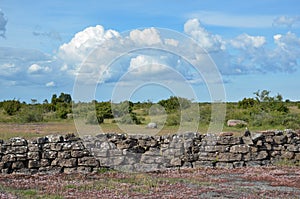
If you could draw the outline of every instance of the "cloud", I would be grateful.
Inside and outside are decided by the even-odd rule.
[[[189,19],[184,25],[184,32],[186,33],[196,40],[202,48],[203,47],[208,52],[212,51],[216,51],[225,50],[225,46],[224,42],[220,36],[209,33],[206,29],[202,27],[198,19]]]
[[[47,66],[44,67],[37,64],[33,64],[28,68],[27,72],[28,70],[28,73],[33,74],[35,74],[43,72],[51,72],[51,69]]]
[[[58,52],[59,57],[71,65],[74,64],[78,64],[82,62],[96,46],[102,43],[106,40],[113,38],[115,38],[119,36],[119,32],[112,30],[105,30],[103,26],[99,25],[98,25],[94,27],[89,27],[80,32],[76,33],[75,35],[69,43],[62,44],[59,48],[59,54]]]
[[[259,35],[251,35],[244,33],[233,38],[226,39],[216,34],[211,33],[200,23],[198,19],[189,19],[184,25],[184,32],[199,44],[197,45],[189,43],[185,40],[178,40],[178,38],[171,38],[172,34],[165,34],[162,29],[150,28],[139,30],[133,30],[125,34],[121,34],[114,30],[106,30],[100,25],[89,27],[77,33],[71,41],[60,46],[58,54],[63,63],[59,67],[59,71],[64,74],[79,77],[82,82],[87,84],[92,83],[117,83],[123,75],[128,73],[126,81],[162,79],[169,81],[177,81],[171,71],[176,71],[184,77],[187,82],[194,83],[203,83],[203,79],[201,79],[197,70],[192,66],[197,66],[206,77],[212,73],[220,73],[227,76],[258,73],[281,72],[291,72],[295,70],[299,67],[299,38],[294,34],[290,32],[285,35],[281,34],[274,35],[274,39],[270,42],[268,37]],[[212,63],[210,58],[212,58],[218,67],[219,71],[212,68]],[[188,63],[183,59],[187,59],[190,63]],[[184,58],[179,56],[184,54]]]
[[[257,48],[259,48],[263,46],[266,42],[266,41],[265,37],[261,36],[251,36],[247,34],[242,34],[238,36],[235,39],[231,40],[230,44],[234,47],[240,49]]]
[[[128,69],[128,71],[133,73],[136,77],[139,76],[150,76],[159,74],[160,79],[163,72],[164,73],[166,65],[165,67],[163,62],[156,59],[150,56],[140,55],[136,57],[131,59],[130,61],[130,65]]]
[[[0,9],[0,37],[6,38],[5,37],[6,29],[6,25],[8,21],[4,16],[4,14]]]
[[[180,42],[174,39],[170,39],[166,38],[168,39],[164,39],[164,43],[168,45],[175,46],[173,47],[177,47],[179,43]]]
[[[161,43],[161,39],[158,30],[154,28],[147,28],[149,29],[139,30],[134,30],[130,32],[130,39],[136,43],[136,44],[143,45],[147,45],[151,46],[152,45]]]
[[[46,87],[55,87],[56,86],[54,81],[49,81],[51,82],[46,83]]]
[[[286,27],[290,28],[294,26],[300,25],[300,16],[292,16],[294,17],[288,16],[278,16],[280,17],[276,17],[273,22],[273,26],[282,27]]]

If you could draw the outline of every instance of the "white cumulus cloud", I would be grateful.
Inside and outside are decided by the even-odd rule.
[[[32,74],[33,73],[49,72],[51,72],[51,68],[47,67],[49,66],[44,67],[37,64],[33,64],[28,68],[27,72]]]
[[[300,16],[278,16],[280,17],[275,18],[273,22],[273,26],[290,27],[297,25],[299,25],[300,23]]]
[[[136,57],[131,59],[130,64],[128,71],[133,71],[134,74],[139,75],[151,75],[163,72],[165,68],[164,65],[163,67],[164,63],[150,56],[140,55]]]
[[[55,82],[53,81],[49,81],[51,82],[46,83],[46,87],[54,87],[55,86]]]
[[[166,39],[164,40],[165,44],[170,45],[176,47],[177,47],[179,43],[180,42],[174,39]]]
[[[230,42],[233,47],[238,48],[244,49],[251,48],[259,48],[265,44],[266,42],[266,41],[265,37],[261,36],[251,36],[245,33],[238,36]]]
[[[223,40],[219,35],[215,35],[209,32],[204,28],[201,25],[198,19],[189,19],[184,25],[184,32],[191,36],[194,39],[199,42],[199,45],[208,51],[216,51],[225,50],[225,44]]]
[[[105,30],[103,26],[99,25],[98,25],[94,27],[89,27],[80,32],[77,33],[72,39],[69,43],[66,43],[60,46],[59,51],[59,56],[64,60],[72,64],[78,64],[82,62],[96,46],[104,42],[105,40],[110,39],[115,37],[119,37],[119,33],[117,31],[111,30]]]
[[[158,30],[154,28],[146,28],[148,29],[140,30],[134,30],[130,32],[130,39],[136,43],[137,44],[144,45],[142,44],[148,45],[152,45],[161,43],[161,39]]]

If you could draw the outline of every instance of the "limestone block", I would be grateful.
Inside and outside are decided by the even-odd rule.
[[[93,157],[81,157],[83,158],[78,158],[78,166],[86,166],[93,167],[97,167],[99,166],[99,162]]]
[[[77,162],[76,158],[72,158],[68,159],[59,159],[58,164],[59,166],[66,167],[75,167]]]
[[[284,152],[282,152],[281,157],[284,159],[293,159],[295,154],[293,153],[295,152],[286,151]]]
[[[217,161],[226,161],[224,162],[231,161],[241,161],[242,159],[242,154],[226,153],[219,153],[217,157]]]
[[[37,160],[41,159],[40,158],[40,152],[37,152],[29,151],[27,154],[28,159]]]
[[[64,140],[63,136],[59,135],[49,135],[45,137],[46,141],[50,142],[51,143],[63,142]]]
[[[227,163],[223,162],[217,162],[216,165],[217,168],[225,168],[232,169],[233,168],[233,164],[231,163],[225,162]]]
[[[252,159],[255,160],[262,160],[268,158],[268,154],[267,151],[258,151],[260,152],[252,153]]]
[[[251,138],[249,137],[244,137],[246,136],[242,137],[242,140],[244,144],[249,145],[253,145],[254,144]]]
[[[29,169],[34,168],[39,168],[41,166],[40,161],[36,160],[29,160],[28,163],[28,167]]]
[[[17,137],[13,137],[15,138],[10,138],[9,141],[10,144],[11,142],[11,146],[26,146],[27,145],[27,141],[23,138]]]
[[[58,152],[56,151],[44,151],[42,154],[42,158],[45,159],[53,159],[57,158],[57,156]]]
[[[43,167],[50,166],[51,165],[49,160],[47,159],[41,159],[40,161],[40,165]]]
[[[244,153],[242,154],[247,153],[250,151],[250,147],[248,145],[242,144],[240,145],[235,145],[231,147],[230,148],[230,152],[233,153]]]
[[[298,152],[300,148],[299,145],[288,145],[287,148],[288,151],[293,152]]]
[[[15,169],[21,169],[25,167],[23,162],[21,161],[17,161],[12,163],[12,167],[13,171]]]
[[[193,167],[196,168],[204,168],[202,167],[209,168],[213,168],[214,166],[214,165],[213,161],[196,161],[194,162],[193,163]]]
[[[57,157],[61,159],[67,159],[71,158],[71,151],[61,151],[60,153],[59,151]]]
[[[279,144],[283,144],[287,141],[287,137],[283,135],[279,136],[274,136],[274,141],[275,143],[281,145]]]
[[[171,166],[176,166],[174,167],[182,166],[182,160],[179,158],[175,158],[171,159],[171,163],[170,161]]]
[[[227,136],[223,137],[218,137],[217,142],[217,144],[224,145],[234,145],[241,144],[241,137],[234,137],[230,136]]]
[[[50,144],[50,149],[54,151],[61,151],[63,148],[64,143],[50,143],[49,146]]]

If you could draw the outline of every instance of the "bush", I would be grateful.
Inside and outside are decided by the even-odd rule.
[[[141,124],[141,118],[138,118],[135,113],[129,113],[131,114],[127,114],[122,117],[120,121],[120,123],[125,124]]]
[[[169,126],[175,126],[180,124],[180,114],[178,113],[174,113],[169,115],[168,116],[166,121],[166,125]]]
[[[91,113],[90,111],[87,115],[86,120],[86,124],[94,124],[92,125],[100,124],[104,122],[104,120],[103,116],[96,116],[96,114],[93,110]]]
[[[27,123],[38,122],[42,122],[44,118],[43,117],[43,112],[39,107],[35,106],[28,106],[21,111],[20,116],[21,122]]]
[[[19,111],[21,107],[21,103],[17,100],[7,100],[9,101],[4,101],[2,105],[5,112],[9,115],[14,115]]]

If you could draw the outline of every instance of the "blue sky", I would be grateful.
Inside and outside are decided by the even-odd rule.
[[[77,100],[109,100],[117,96],[136,101],[158,100],[174,94],[199,101],[237,101],[245,97],[251,97],[256,90],[270,90],[273,95],[280,93],[285,99],[300,100],[300,2],[296,0],[263,0],[243,1],[231,0],[223,2],[215,0],[209,1],[160,1],[156,0],[138,1],[112,1],[46,0],[42,1],[28,0],[21,1],[11,0],[1,0],[0,8],[0,100],[15,99],[28,102],[33,98],[41,102],[45,99],[50,99],[53,93],[72,93]],[[202,51],[193,46],[193,42],[207,54],[201,55]],[[225,95],[218,95],[221,91],[223,87]],[[136,48],[134,52],[128,51]]]

